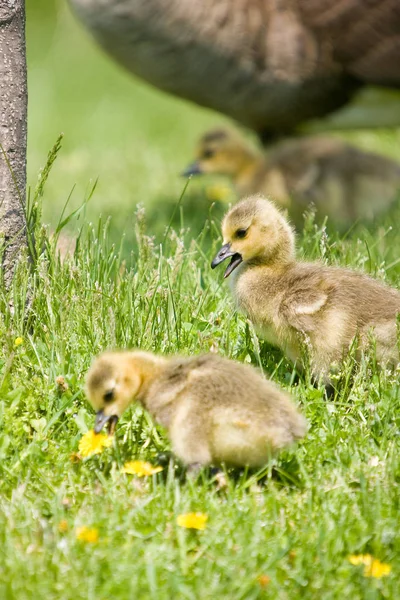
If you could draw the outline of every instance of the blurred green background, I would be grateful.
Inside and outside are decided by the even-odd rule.
[[[71,208],[80,206],[91,181],[98,179],[97,189],[87,209],[86,219],[96,221],[99,215],[112,216],[111,235],[115,238],[125,229],[130,240],[135,206],[140,202],[148,207],[149,218],[157,234],[168,222],[185,183],[180,173],[192,157],[197,136],[205,129],[223,121],[223,117],[161,93],[134,78],[109,59],[96,45],[73,15],[66,0],[27,0],[27,44],[29,103],[28,148],[28,184],[34,188],[39,171],[45,163],[47,154],[60,132],[64,133],[61,151],[45,188],[44,205],[44,220],[55,225],[71,189],[75,186],[70,204]],[[191,182],[192,193],[187,196],[191,212],[199,213],[209,209],[210,201],[199,192],[202,182]]]
[[[150,231],[160,235],[169,220],[185,183],[179,174],[192,158],[196,139],[205,129],[228,121],[224,117],[162,93],[134,78],[109,59],[96,45],[73,15],[66,0],[27,0],[27,39],[29,94],[28,181],[33,188],[49,151],[60,132],[64,133],[62,148],[45,189],[44,204],[44,220],[54,226],[73,187],[71,209],[80,205],[92,182],[98,178],[97,189],[87,208],[85,219],[96,222],[99,216],[112,217],[110,235],[115,242],[125,230],[128,244],[134,239],[133,228],[135,206],[140,202],[146,206]],[[191,181],[184,202],[185,223],[200,231],[211,205],[210,194],[204,193],[209,181]],[[400,158],[400,130],[347,133],[346,137],[362,147]],[[218,204],[213,210],[217,218],[225,209],[225,205]],[[179,223],[179,210],[174,223]]]

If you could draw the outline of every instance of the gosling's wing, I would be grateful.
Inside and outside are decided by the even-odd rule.
[[[327,216],[330,220],[348,227],[359,219],[371,219],[377,214],[385,210],[397,198],[400,191],[400,163],[383,156],[364,151],[335,139],[317,136],[307,136],[303,138],[298,138],[280,143],[269,152],[268,163],[281,173],[287,189],[295,198],[293,205],[301,217],[305,207],[312,201],[316,204],[320,217]]]
[[[310,289],[298,289],[284,299],[280,307],[280,313],[283,320],[296,329],[306,333],[314,331],[318,326],[318,315],[326,305],[328,298],[328,292],[318,288]]]

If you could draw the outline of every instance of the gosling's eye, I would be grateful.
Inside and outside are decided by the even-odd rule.
[[[114,398],[114,390],[110,390],[106,392],[105,391],[103,398],[103,399],[106,403],[111,402]]]
[[[236,231],[235,236],[236,237],[240,239],[243,239],[246,235],[248,230],[246,229],[240,229]]]
[[[204,150],[204,152],[202,154],[202,158],[205,159],[209,159],[213,157],[215,153],[215,151],[210,149],[206,149],[208,150]]]

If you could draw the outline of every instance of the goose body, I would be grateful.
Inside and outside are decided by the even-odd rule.
[[[321,136],[298,137],[273,144],[266,151],[262,151],[235,132],[223,129],[206,132],[199,142],[196,153],[196,161],[187,168],[186,175],[215,174],[227,176],[232,182],[239,198],[256,193],[264,193],[281,207],[288,209],[291,218],[297,225],[301,225],[304,212],[312,202],[321,221],[328,216],[328,223],[340,229],[350,228],[357,220],[370,220],[387,209],[400,194],[400,163],[376,154],[362,151],[338,139]]]
[[[293,130],[301,122],[324,115],[344,105],[362,85],[371,84],[400,87],[400,13],[397,0],[350,0],[334,3],[328,0],[168,0],[70,0],[75,12],[92,33],[101,46],[130,71],[160,89],[223,113],[251,128],[264,138]]]
[[[331,368],[341,362],[357,335],[362,349],[371,344],[371,338],[375,339],[377,360],[382,364],[398,364],[399,354],[397,339],[397,317],[400,312],[400,292],[362,273],[342,268],[327,266],[318,262],[305,262],[295,259],[294,234],[285,218],[273,203],[260,196],[253,196],[238,203],[225,216],[222,227],[224,244],[212,263],[213,268],[228,258],[232,259],[224,274],[231,277],[231,288],[239,309],[247,315],[265,339],[281,348],[291,360],[302,363],[304,349],[308,352],[313,375],[328,379]]]
[[[296,408],[288,394],[260,375],[254,368],[212,354],[188,358],[182,357],[166,358],[138,351],[106,353],[96,359],[87,375],[86,388],[88,399],[97,412],[95,431],[99,431],[107,422],[117,419],[135,399],[166,429],[170,438],[173,451],[185,465],[192,466],[224,463],[229,465],[258,467],[264,465],[272,454],[304,436],[307,428],[306,421]]]

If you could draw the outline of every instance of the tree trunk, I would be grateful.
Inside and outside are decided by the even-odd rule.
[[[26,244],[26,229],[24,209],[26,196],[26,150],[27,128],[27,92],[25,30],[25,0],[0,0],[0,234],[5,242],[2,252],[3,283],[8,287],[11,282],[15,266],[21,250]]]

